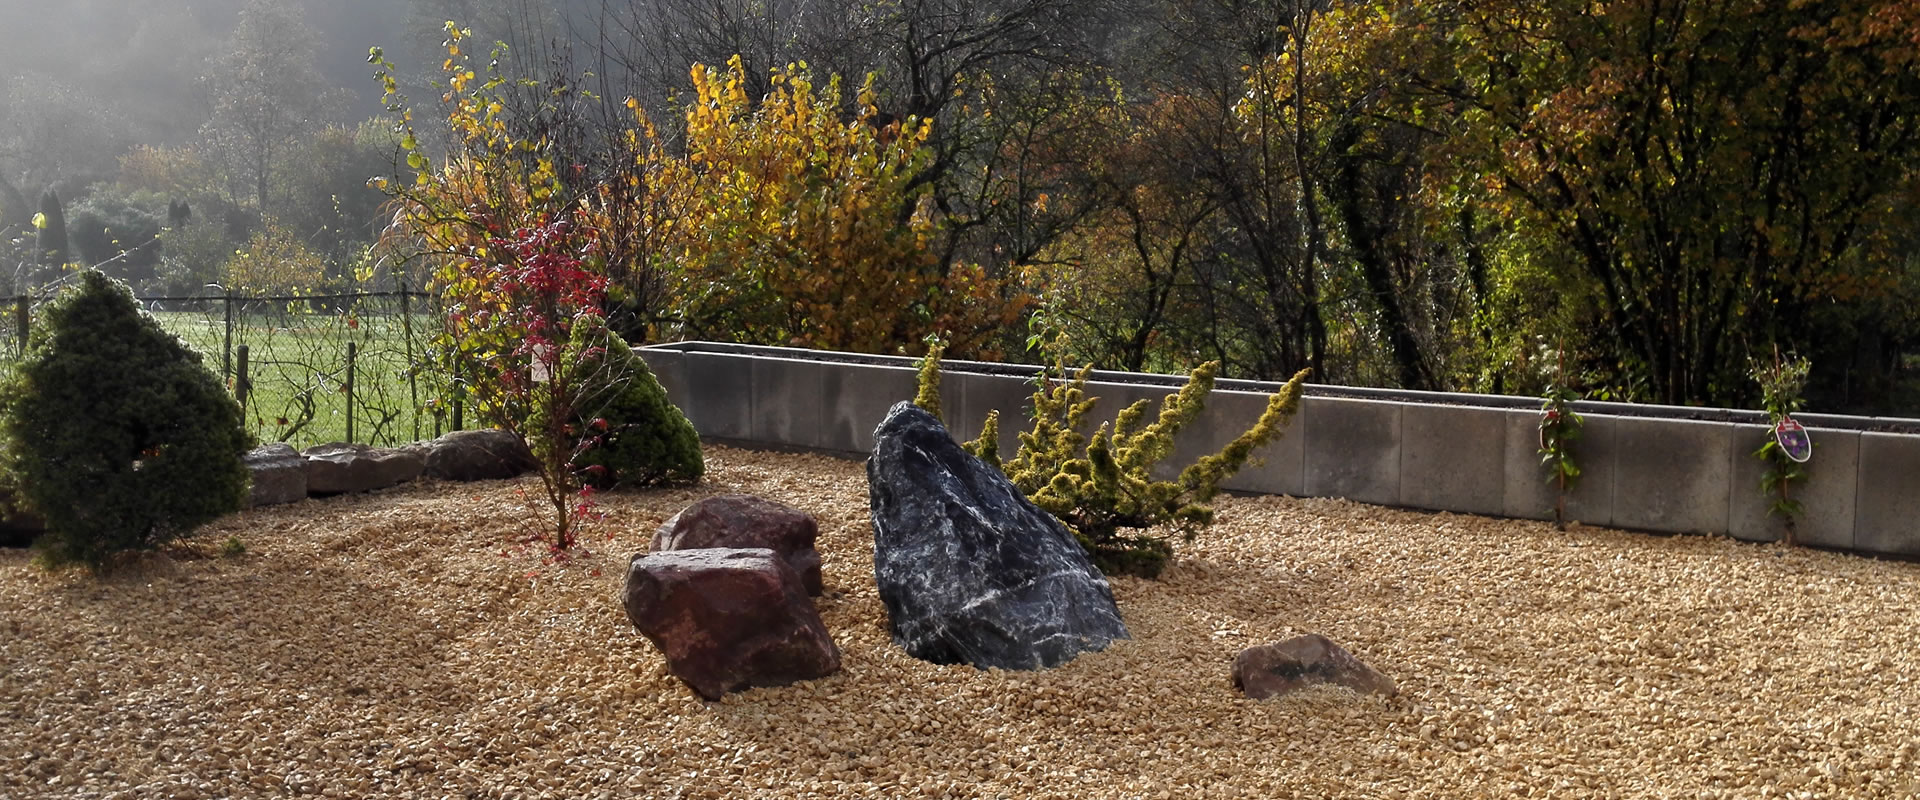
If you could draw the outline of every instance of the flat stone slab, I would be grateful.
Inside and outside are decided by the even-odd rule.
[[[326,495],[368,491],[390,487],[416,479],[424,473],[426,462],[425,452],[418,448],[389,449],[349,443],[329,443],[302,450],[306,468],[308,493],[312,495]]]
[[[823,593],[820,555],[815,548],[819,528],[812,516],[785,504],[751,495],[727,494],[704,499],[689,506],[665,522],[657,531],[650,545],[651,552],[716,548],[731,549],[764,548],[774,550],[800,576],[808,594],[815,597]]]
[[[309,491],[306,459],[290,445],[283,443],[273,443],[256,448],[245,455],[243,460],[251,475],[250,506],[283,504],[307,499]]]
[[[539,465],[526,443],[519,435],[504,430],[483,429],[451,432],[419,446],[425,451],[423,476],[434,479],[463,482],[514,478],[534,469]]]

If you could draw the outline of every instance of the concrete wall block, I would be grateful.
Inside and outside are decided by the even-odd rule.
[[[1224,486],[1243,491],[1350,498],[1356,501],[1540,519],[1551,518],[1555,494],[1538,462],[1537,411],[1309,396],[1292,425]],[[1583,472],[1567,502],[1571,521],[1664,532],[1722,532],[1753,540],[1776,539],[1782,528],[1758,490],[1763,465],[1750,455],[1767,433],[1760,425],[1589,414],[1575,454]],[[678,346],[639,350],[670,396],[704,436],[858,454],[871,451],[873,429],[892,404],[915,396],[915,373],[910,363],[871,365]],[[1813,428],[1816,449],[1809,480],[1794,493],[1807,509],[1797,524],[1798,542],[1873,553],[1920,555],[1920,436]],[[974,438],[989,410],[1001,411],[1001,452],[1011,458],[1029,421],[1031,382],[1016,376],[944,372],[942,414],[958,441]],[[1267,402],[1263,393],[1219,390],[1209,398],[1208,411],[1182,431],[1156,475],[1165,479],[1200,457],[1216,452],[1255,421]],[[1174,387],[1095,382],[1088,391],[1101,399],[1087,427],[1096,428],[1134,400],[1151,399],[1149,420]]]
[[[692,401],[686,371],[685,354],[678,350],[662,348],[639,348],[634,351],[642,357],[665,391],[670,402],[685,412]]]
[[[752,440],[777,445],[828,449],[833,443],[828,439],[823,423],[824,409],[839,400],[825,395],[825,375],[834,365],[779,358],[754,358],[753,363],[753,388],[756,396],[752,411]]]
[[[883,420],[889,408],[897,402],[914,400],[917,389],[917,374],[911,367],[894,367],[852,364],[831,364],[824,373],[822,382],[823,412],[820,448],[849,453],[870,453],[873,445],[873,431]]]
[[[1552,520],[1559,487],[1547,480],[1549,476],[1539,454],[1539,411],[1508,410],[1506,415],[1504,515],[1517,518]],[[1574,459],[1582,473],[1574,482],[1567,499],[1567,517],[1569,522],[1600,526],[1612,525],[1612,503],[1615,475],[1615,440],[1618,418],[1584,413],[1581,437],[1574,445]]]
[[[1854,545],[1860,445],[1860,434],[1856,431],[1810,428],[1809,434],[1816,447],[1813,456],[1806,466],[1807,480],[1789,485],[1789,496],[1801,502],[1805,511],[1795,522],[1795,541],[1800,544],[1850,550]],[[1785,519],[1767,513],[1773,498],[1761,494],[1761,480],[1767,466],[1752,454],[1771,437],[1770,427],[1762,425],[1735,425],[1729,455],[1731,464],[1729,534],[1750,541],[1776,541],[1785,533]]]
[[[701,436],[744,440],[752,438],[755,395],[753,383],[753,357],[691,351],[684,356],[688,402],[680,406]]]
[[[1730,457],[1734,426],[1727,423],[1624,417],[1616,419],[1615,485],[1612,503],[1612,525],[1625,528],[1678,533],[1726,533],[1732,485]]]
[[[943,371],[941,375],[941,420],[957,443],[967,441],[977,436],[984,419],[971,419],[966,414],[965,403],[966,385],[973,376],[969,374]],[[919,389],[916,376],[915,393]]]
[[[1304,397],[1299,423],[1304,431],[1304,494],[1311,496],[1342,497],[1360,502],[1389,505],[1400,501],[1401,429],[1403,403],[1318,397]]]
[[[1165,463],[1168,479],[1177,476],[1178,472],[1203,457],[1214,455],[1254,425],[1266,408],[1270,396],[1253,392],[1216,390],[1209,395],[1206,411],[1176,436],[1174,453]],[[1282,428],[1276,438],[1253,452],[1247,464],[1221,485],[1228,490],[1299,496],[1305,494],[1305,436],[1302,415],[1297,412],[1294,418]]]
[[[1398,504],[1409,507],[1480,514],[1501,514],[1505,506],[1504,486],[1507,454],[1507,411],[1461,406],[1410,404],[1402,407],[1400,445],[1400,490]]]
[[[1920,436],[1861,432],[1859,444],[1857,512],[1854,542],[1857,549],[1864,552],[1920,556]],[[1816,449],[1815,462],[1823,455]]]

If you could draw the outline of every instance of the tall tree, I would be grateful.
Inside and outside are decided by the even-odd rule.
[[[1812,345],[1815,311],[1824,304],[1849,302],[1874,285],[1884,251],[1861,248],[1862,234],[1893,208],[1886,198],[1907,177],[1920,148],[1920,72],[1916,70],[1920,8],[1891,0],[1785,3],[1751,0],[1688,3],[1636,0],[1599,6],[1568,0],[1515,0],[1460,5],[1454,37],[1460,81],[1437,89],[1467,106],[1468,129],[1452,139],[1504,214],[1552,237],[1557,248],[1594,287],[1599,339],[1615,386],[1644,386],[1649,397],[1663,402],[1738,402],[1751,396],[1743,365],[1747,354]]]
[[[1279,380],[1307,367],[1324,375],[1329,341],[1324,304],[1326,235],[1315,172],[1320,161],[1317,116],[1305,114],[1296,101],[1304,67],[1295,53],[1315,36],[1313,3],[1232,0],[1175,0],[1161,9],[1166,18],[1147,52],[1176,70],[1142,76],[1152,93],[1185,98],[1177,107],[1180,146],[1169,148],[1166,157],[1185,161],[1194,188],[1219,209],[1206,250],[1192,255],[1192,350],[1208,360],[1219,360],[1229,376]]]
[[[38,232],[36,240],[42,266],[58,269],[70,261],[70,245],[63,206],[56,192],[50,189],[42,195],[40,213],[37,222]]]
[[[314,65],[318,44],[317,34],[305,24],[298,9],[286,0],[247,0],[224,53],[213,62],[213,73],[207,77],[214,109],[202,132],[217,152],[224,154],[236,197],[247,187],[261,215],[273,212],[270,191],[276,172],[284,166],[283,159],[295,142],[316,127],[325,115],[322,85]]]

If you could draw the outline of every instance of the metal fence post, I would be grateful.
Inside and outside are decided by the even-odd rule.
[[[408,380],[413,421],[413,440],[418,441],[420,437],[420,426],[416,366],[414,358],[413,337],[411,322],[410,300],[407,281],[402,277],[398,282],[401,308],[401,318],[406,351],[407,376]]]
[[[355,440],[354,410],[355,366],[357,354],[357,344],[350,341],[347,345],[346,357],[347,357],[345,386],[346,398],[346,439],[350,444]]]
[[[224,325],[225,329],[223,345],[223,375],[230,378],[233,374],[232,359],[234,319],[234,296],[232,291],[229,287],[226,291],[224,298]]]

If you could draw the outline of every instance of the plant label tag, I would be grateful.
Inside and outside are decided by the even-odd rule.
[[[1805,463],[1811,458],[1812,446],[1808,432],[1801,424],[1789,417],[1783,417],[1773,430],[1776,441],[1789,458],[1796,463]]]
[[[551,346],[546,344],[535,344],[530,348],[532,357],[531,370],[531,381],[536,382],[547,382],[551,377],[551,366],[549,362],[549,358],[551,351]]]

